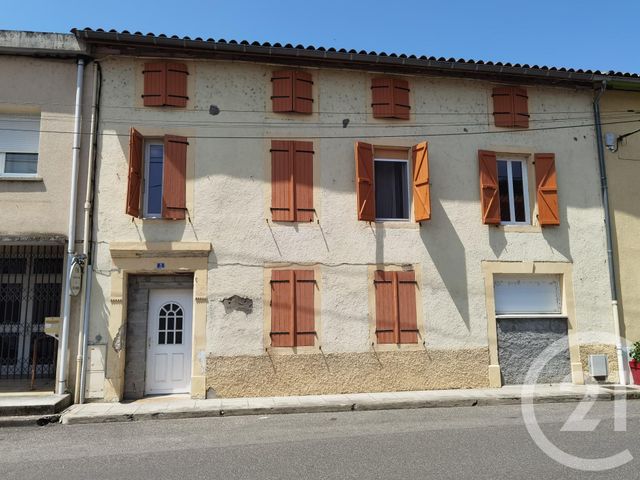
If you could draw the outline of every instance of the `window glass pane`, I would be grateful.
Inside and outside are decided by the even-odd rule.
[[[167,332],[167,344],[173,344],[174,342],[174,337],[173,339],[174,333],[172,332]]]
[[[182,344],[182,333],[180,332],[176,332],[175,337],[175,344]]]
[[[5,169],[4,173],[19,174],[36,174],[37,172],[38,153],[6,153],[5,162]]]
[[[158,343],[159,344],[165,344],[165,333],[163,332],[159,332]]]
[[[176,330],[182,330],[182,316],[178,316],[176,319]]]
[[[151,215],[157,215],[161,214],[162,206],[162,189],[163,167],[163,145],[150,145],[149,150],[149,162],[148,177],[146,180],[148,183],[147,213]]]
[[[167,320],[168,324],[167,330],[173,330],[174,328],[174,316],[169,316]]]
[[[512,171],[513,189],[515,213],[515,221],[520,222],[526,222],[524,196],[526,191],[523,179],[522,162],[516,161],[512,161]]]
[[[159,318],[159,330],[165,330],[166,328],[166,321],[165,316],[161,314]]]
[[[497,161],[498,173],[499,195],[500,202],[501,221],[506,222],[511,221],[510,214],[509,192],[508,175],[508,161]]]
[[[374,169],[375,173],[376,217],[383,219],[408,219],[408,205],[407,162],[395,162],[376,160]]]

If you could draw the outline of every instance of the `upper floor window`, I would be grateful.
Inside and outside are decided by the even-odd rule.
[[[510,87],[495,87],[492,92],[495,126],[507,128],[529,128],[528,92],[526,88],[509,86]]]
[[[145,63],[143,72],[144,78],[144,85],[143,102],[145,106],[163,106],[186,107],[188,98],[187,91],[187,85],[188,69],[186,64],[169,62],[154,62],[152,63]]]
[[[374,158],[374,162],[376,203],[376,220],[409,220],[409,183],[408,152],[404,151],[405,159]]]
[[[143,200],[144,206],[144,216],[147,218],[158,218],[162,216],[163,165],[164,163],[164,143],[160,140],[150,141],[145,144],[145,157],[144,196]]]
[[[530,224],[529,198],[527,172],[527,163],[525,160],[513,159],[498,159],[497,162],[500,206],[501,224]]]
[[[313,84],[312,75],[306,72],[296,70],[274,71],[271,79],[272,85],[272,107],[274,112],[311,114],[313,110]]]
[[[40,118],[34,116],[12,115],[0,115],[0,176],[12,177],[37,176],[38,167],[39,137],[40,127]]]

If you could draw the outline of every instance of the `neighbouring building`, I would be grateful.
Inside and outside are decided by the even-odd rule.
[[[483,387],[532,382],[589,382],[588,354],[605,352],[609,360],[609,382],[618,380],[597,152],[592,111],[595,83],[605,75],[595,72],[264,44],[193,39],[85,29],[73,31],[102,69],[94,231],[94,250],[86,397],[110,401],[152,394],[187,392],[195,398]],[[526,377],[534,359],[550,347],[555,356],[535,378]]]
[[[70,305],[71,329],[69,348],[58,361],[58,340],[44,333],[45,317],[61,317],[68,243],[69,208],[72,172],[74,113],[78,59],[84,58],[82,47],[74,35],[66,34],[8,31],[0,31],[0,391],[29,391],[32,387],[53,390],[56,373],[62,363],[71,364],[68,379],[75,379],[75,359],[79,318],[79,301],[75,297]],[[79,191],[83,199],[87,151],[84,147],[80,152],[81,162]],[[80,201],[77,210],[81,218],[82,205]],[[82,110],[88,114],[89,108],[85,103]],[[80,217],[77,228],[84,227]],[[82,123],[88,132],[88,120]]]

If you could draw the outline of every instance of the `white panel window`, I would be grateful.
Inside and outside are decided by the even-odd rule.
[[[376,220],[409,220],[409,164],[408,160],[375,158],[374,162],[376,209]]]
[[[40,130],[40,117],[20,115],[0,115],[0,176],[35,176],[37,172]]]
[[[527,162],[524,160],[512,159],[499,159],[497,162],[501,219],[501,224],[530,224],[529,200],[527,172]]]
[[[506,276],[496,276],[494,281],[495,306],[497,315],[560,315],[562,311],[562,297],[559,277],[552,275],[537,275],[524,277]]]

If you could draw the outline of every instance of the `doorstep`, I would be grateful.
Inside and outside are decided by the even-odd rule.
[[[73,402],[70,394],[57,395],[51,392],[8,392],[6,393],[0,393],[0,418],[23,416],[34,416],[53,415],[58,413],[68,407]]]
[[[61,424],[72,424],[123,422],[145,420],[254,415],[354,411],[496,405],[521,403],[523,396],[523,386],[509,386],[497,389],[442,390],[319,395],[275,397],[231,398],[194,400],[186,396],[151,397],[129,402],[115,403],[92,403],[72,406],[61,415]],[[635,387],[617,388],[610,386],[583,386],[563,384],[559,385],[538,385],[531,387],[530,397],[534,403],[576,402],[586,398],[597,400],[612,400],[622,395],[628,398],[640,399],[640,389]]]

